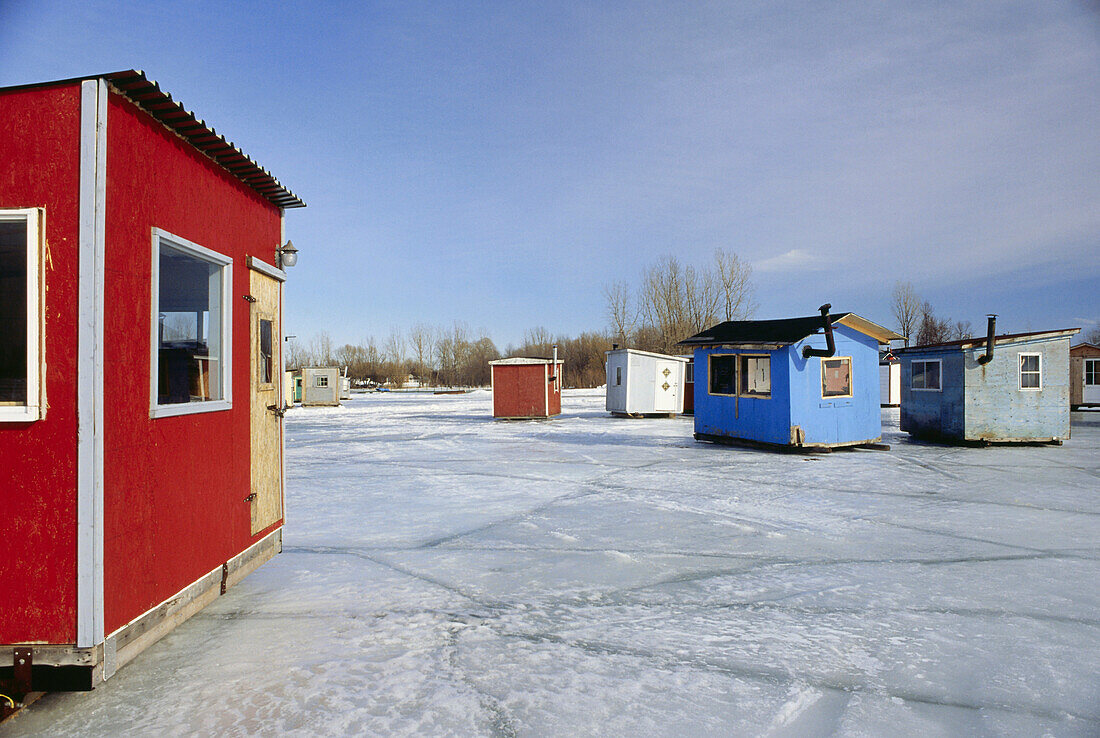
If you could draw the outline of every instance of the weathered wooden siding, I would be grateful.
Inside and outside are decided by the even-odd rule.
[[[1069,336],[1064,338],[1014,342],[1003,346],[996,346],[993,360],[984,366],[976,362],[984,349],[975,348],[960,352],[964,357],[965,389],[965,413],[964,436],[966,440],[1044,440],[1069,438],[1070,432],[1069,399]],[[1023,390],[1019,388],[1019,365],[1021,353],[1041,353],[1041,390]]]

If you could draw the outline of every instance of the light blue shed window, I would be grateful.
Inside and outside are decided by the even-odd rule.
[[[1020,378],[1019,385],[1020,389],[1032,389],[1036,390],[1041,389],[1042,384],[1041,379],[1041,354],[1035,353],[1022,353],[1020,356]]]

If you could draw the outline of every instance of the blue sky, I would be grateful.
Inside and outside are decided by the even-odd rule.
[[[754,263],[758,318],[813,314],[823,301],[891,325],[888,300],[895,281],[907,279],[946,316],[982,327],[986,312],[998,312],[1004,331],[1091,326],[1100,319],[1100,8],[1091,2],[767,3],[373,3],[171,2],[0,0],[0,86],[138,67],[259,162],[310,205],[287,213],[287,234],[302,251],[287,288],[287,331],[304,338],[324,329],[338,342],[356,342],[419,322],[485,329],[501,349],[537,325],[562,335],[605,328],[604,284],[639,281],[644,268],[665,254],[702,266],[722,247]]]

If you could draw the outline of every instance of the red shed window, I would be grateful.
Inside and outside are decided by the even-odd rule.
[[[41,297],[40,266],[41,212],[36,209],[0,210],[0,421],[31,421],[40,419],[44,411],[40,385]]]
[[[153,239],[153,258],[154,304],[152,377],[153,381],[152,414],[156,417],[230,408],[230,347],[231,303],[229,296],[232,259],[155,228]]]

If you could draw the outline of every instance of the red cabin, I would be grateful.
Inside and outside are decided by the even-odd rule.
[[[510,419],[547,418],[561,413],[561,388],[563,365],[561,360],[520,357],[490,361],[494,417]]]
[[[280,549],[283,518],[281,358],[283,265],[292,265],[292,247],[283,247],[283,209],[305,206],[294,194],[136,70],[0,90],[0,355],[0,684],[13,691],[90,689]]]

